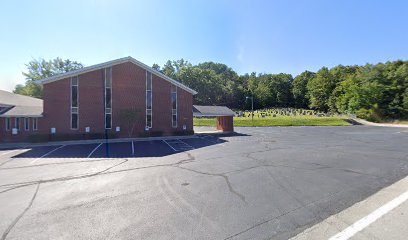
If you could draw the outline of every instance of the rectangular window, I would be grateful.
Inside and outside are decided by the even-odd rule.
[[[71,128],[74,129],[78,129],[78,114],[74,113],[72,113],[71,116]]]
[[[151,91],[147,91],[146,94],[146,108],[147,110],[151,110],[152,108],[152,96]]]
[[[78,115],[79,107],[79,103],[78,98],[79,100],[79,94],[78,89],[79,81],[78,76],[76,76],[71,78],[71,129],[78,129],[78,122],[79,120]]]
[[[32,118],[32,129],[34,130],[38,130],[38,118]]]
[[[152,89],[152,73],[148,72],[147,71],[146,82],[146,89],[147,91],[151,91]]]
[[[105,69],[105,75],[104,73],[105,82],[104,80],[105,86],[105,129],[111,129],[112,127],[112,68],[110,67]]]
[[[29,118],[24,118],[24,125],[25,127],[24,126],[25,131],[29,131]]]
[[[106,113],[105,116],[105,121],[106,125],[105,128],[107,129],[111,129],[112,127],[111,122],[112,124],[111,114]]]
[[[11,127],[11,122],[10,118],[6,118],[5,121],[6,127],[6,131],[10,131]]]
[[[152,73],[147,71],[146,72],[146,128],[152,128]]]
[[[16,117],[15,120],[15,127],[18,131],[20,128],[20,118]]]
[[[152,128],[152,115],[150,110],[148,110],[146,114],[146,127],[148,128]]]
[[[172,114],[172,126],[173,128],[177,128],[177,117],[178,119],[177,112],[177,86],[173,85],[171,87],[171,96]]]
[[[112,107],[111,104],[112,106],[111,101],[111,92],[110,88],[106,88],[106,108],[110,108]]]
[[[172,109],[175,110],[177,109],[177,93],[173,92],[172,94],[171,92],[171,99]]]

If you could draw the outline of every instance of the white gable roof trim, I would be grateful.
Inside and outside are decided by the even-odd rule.
[[[194,90],[175,80],[150,67],[143,63],[129,56],[129,57],[122,58],[95,65],[90,66],[80,69],[56,75],[36,81],[37,84],[42,85],[53,82],[63,79],[76,76],[82,74],[93,71],[109,67],[123,63],[130,62],[138,66],[175,85],[194,95],[198,93]]]

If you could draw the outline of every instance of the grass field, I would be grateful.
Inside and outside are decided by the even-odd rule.
[[[283,108],[270,108],[254,111],[254,126],[264,127],[267,126],[343,126],[350,125],[347,121],[343,120],[347,117],[334,116],[334,115],[307,109]],[[234,126],[241,127],[239,126],[246,127],[252,126],[251,112],[247,111],[239,112],[240,117],[234,117]],[[194,126],[216,126],[216,118],[194,118],[193,120]]]
[[[303,116],[298,116],[294,117],[290,116],[283,116],[274,118],[269,117],[261,118],[254,117],[254,125],[259,127],[270,126],[342,126],[351,125],[345,121],[340,117],[325,117]],[[193,120],[194,126],[215,126],[216,122],[215,118],[194,118]],[[234,126],[239,127],[247,127],[252,126],[252,122],[250,117],[234,117]]]

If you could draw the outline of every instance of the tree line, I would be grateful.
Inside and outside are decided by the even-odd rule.
[[[253,96],[255,108],[259,109],[263,108],[282,107],[308,108],[326,112],[350,114],[355,114],[360,117],[373,121],[380,121],[394,119],[408,119],[408,61],[399,60],[385,63],[347,66],[339,65],[330,69],[324,66],[316,72],[305,71],[294,78],[291,74],[282,73],[276,74],[255,73],[239,75],[225,64],[210,62],[206,62],[194,65],[182,59],[175,61],[168,61],[161,67],[154,63],[153,67],[164,74],[181,82],[199,92],[194,100],[194,104],[213,105],[225,105],[231,108],[240,110],[249,109],[250,105],[245,96]]]
[[[239,75],[233,69],[222,63],[206,62],[194,65],[183,59],[173,61],[167,61],[162,67],[155,63],[152,67],[166,75],[190,87],[198,92],[194,99],[194,104],[203,105],[224,105],[236,110],[245,110],[250,108],[250,103],[245,97],[253,96],[255,109],[283,107],[308,108],[326,112],[352,114],[373,121],[379,121],[393,119],[408,119],[408,61],[399,60],[385,63],[347,66],[339,65],[332,68],[323,67],[316,72],[305,71],[294,78],[291,74],[281,73],[277,74],[255,73]],[[41,97],[41,88],[32,83],[39,79],[84,67],[80,62],[57,59],[46,61],[42,59],[32,61],[26,65],[28,70],[22,74],[26,77],[26,85],[16,85],[15,93],[37,97]]]

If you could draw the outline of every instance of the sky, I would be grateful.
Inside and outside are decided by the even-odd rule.
[[[129,0],[85,0],[47,1],[43,0],[17,1],[6,0],[2,2],[0,9],[0,89],[11,91],[17,85],[25,82],[22,72],[26,71],[26,64],[33,59],[52,59],[57,57],[78,61],[88,66],[123,57],[131,56],[148,65],[156,63],[161,66],[168,60],[177,60],[182,58],[194,64],[206,61],[225,63],[239,74],[255,72],[260,73],[289,73],[295,76],[305,70],[316,71],[324,66],[348,65],[384,62],[400,59],[408,61],[408,1],[404,0],[297,0],[242,1],[212,0],[182,0],[163,1],[147,0],[143,1]]]

